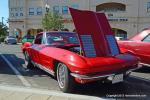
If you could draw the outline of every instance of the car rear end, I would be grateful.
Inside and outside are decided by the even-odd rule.
[[[83,84],[89,82],[101,80],[99,81],[112,81],[110,82],[115,83],[122,82],[132,71],[137,69],[141,67],[141,66],[138,65],[139,60],[140,59],[130,54],[124,53],[125,54],[120,54],[115,56],[105,57],[86,58],[85,59],[87,63],[87,64],[86,68],[78,69],[74,69],[77,71],[70,74],[74,77],[76,78],[74,79],[78,82]]]
[[[17,40],[15,39],[9,39],[7,40],[8,44],[16,44],[17,42]]]
[[[10,44],[17,44],[17,39],[16,38],[12,36],[8,36],[7,38],[6,36],[5,43]]]

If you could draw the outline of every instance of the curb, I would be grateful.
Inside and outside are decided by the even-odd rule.
[[[92,100],[106,100],[98,97],[91,96],[81,95],[75,94],[63,93],[59,91],[46,90],[42,89],[33,88],[29,87],[13,86],[4,85],[0,85],[0,90],[9,91],[19,92],[20,94],[20,92],[27,93],[32,93],[42,95],[54,96],[63,97],[77,99]]]

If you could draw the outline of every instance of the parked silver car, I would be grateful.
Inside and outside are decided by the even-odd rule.
[[[17,40],[16,37],[12,36],[7,36],[4,41],[4,43],[9,44],[17,44]]]

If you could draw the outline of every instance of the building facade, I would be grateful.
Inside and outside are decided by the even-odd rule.
[[[99,12],[104,12],[106,15],[114,32],[117,36],[122,37],[125,39],[133,34],[143,30],[144,29],[150,27],[150,0],[9,0],[9,20],[10,34],[20,34],[20,36],[22,36],[28,32],[28,30],[32,30],[33,33],[43,30],[41,22],[46,13],[46,4],[49,5],[49,11],[52,12],[61,13],[64,19],[64,26],[71,31],[75,29],[69,12],[67,7],[72,7],[78,9],[85,10],[89,10]]]

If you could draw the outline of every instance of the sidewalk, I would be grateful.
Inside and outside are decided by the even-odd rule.
[[[89,96],[80,95],[70,94],[64,93],[57,91],[44,90],[40,89],[30,88],[23,87],[13,86],[8,86],[0,85],[0,100],[105,100],[97,97]]]

